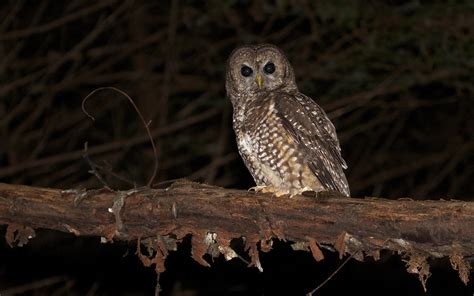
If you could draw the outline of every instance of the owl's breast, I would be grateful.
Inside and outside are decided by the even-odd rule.
[[[311,171],[307,163],[304,151],[285,127],[281,116],[275,108],[275,102],[271,99],[247,105],[245,110],[235,118],[241,120],[234,120],[234,127],[236,132],[239,151],[254,179],[258,186],[272,186],[286,191],[298,188],[311,188],[316,189],[320,187],[320,184],[316,177]]]
[[[274,104],[269,100],[264,99],[258,100],[248,100],[238,108],[234,108],[233,124],[236,135],[238,148],[240,154],[251,174],[258,185],[264,185],[270,182],[269,179],[272,174],[267,163],[271,155],[268,149],[272,144],[270,143],[271,139],[269,132],[276,130],[277,123],[273,115]]]

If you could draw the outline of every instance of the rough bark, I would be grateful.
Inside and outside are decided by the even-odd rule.
[[[338,251],[340,255],[348,254],[361,261],[366,255],[378,259],[380,249],[386,249],[401,253],[408,258],[407,271],[418,274],[423,284],[429,276],[428,257],[449,257],[452,265],[458,271],[462,280],[467,283],[470,271],[469,263],[465,259],[474,255],[474,203],[470,202],[440,200],[436,201],[390,200],[375,198],[356,199],[344,198],[329,194],[320,194],[317,198],[311,197],[277,198],[271,195],[237,190],[231,190],[183,181],[164,189],[138,189],[126,191],[98,190],[65,190],[40,188],[17,185],[0,184],[0,223],[9,225],[5,236],[9,244],[24,244],[33,236],[35,228],[44,228],[73,233],[79,236],[101,236],[105,240],[135,240],[148,247],[148,254],[138,254],[146,265],[156,264],[157,271],[164,271],[164,261],[169,250],[173,250],[185,236],[192,234],[193,258],[202,264],[209,265],[202,257],[206,253],[216,256],[222,253],[228,260],[236,256],[229,244],[232,239],[244,238],[253,265],[261,269],[257,246],[263,251],[271,250],[271,238],[291,241],[295,249],[311,251],[317,261],[325,259],[320,247]]]

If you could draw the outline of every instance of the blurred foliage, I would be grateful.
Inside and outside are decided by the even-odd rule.
[[[112,187],[121,188],[144,185],[151,174],[153,155],[143,127],[130,105],[119,94],[109,91],[98,92],[87,103],[86,108],[97,119],[93,123],[81,111],[81,100],[96,87],[114,86],[124,90],[137,102],[155,135],[160,157],[158,182],[185,177],[223,186],[244,188],[251,185],[252,181],[237,152],[231,124],[232,111],[224,91],[225,61],[233,48],[244,43],[268,42],[281,46],[294,66],[300,90],[320,103],[335,123],[349,168],[347,173],[354,197],[363,195],[468,198],[473,196],[474,107],[472,78],[474,74],[474,5],[471,1],[216,1],[59,1],[10,1],[0,7],[0,181],[66,188],[101,186],[82,157],[84,141],[89,143],[89,156]]]

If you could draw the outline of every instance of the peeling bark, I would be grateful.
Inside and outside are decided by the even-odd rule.
[[[271,238],[292,241],[294,249],[311,251],[315,260],[324,260],[320,247],[338,251],[341,257],[345,254],[353,255],[356,260],[363,260],[365,256],[373,256],[377,261],[381,248],[400,253],[407,258],[407,271],[418,274],[424,284],[429,275],[428,257],[449,257],[452,265],[458,271],[463,282],[467,283],[471,267],[465,259],[474,255],[474,203],[457,201],[433,201],[389,200],[376,198],[354,199],[321,194],[317,198],[311,197],[278,198],[268,194],[226,189],[182,181],[164,189],[136,189],[127,191],[95,190],[65,190],[40,188],[17,185],[0,184],[0,223],[9,225],[5,238],[9,244],[24,244],[35,235],[33,229],[44,228],[73,233],[78,236],[101,236],[104,241],[117,240],[138,240],[139,245],[145,246],[147,255],[138,247],[137,254],[145,265],[155,264],[157,271],[163,271],[165,258],[185,236],[192,235],[192,257],[202,265],[210,265],[202,256],[209,254],[216,256],[223,254],[227,260],[236,256],[229,243],[232,239],[243,238],[251,259],[250,265],[262,269],[258,255],[257,245],[262,251],[271,251]]]

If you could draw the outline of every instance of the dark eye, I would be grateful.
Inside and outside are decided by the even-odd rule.
[[[250,77],[248,76],[252,75],[253,71],[250,67],[246,66],[242,66],[241,71],[241,75],[245,77]]]
[[[271,62],[267,63],[264,67],[264,72],[268,74],[270,74],[274,73],[275,69],[275,65]]]

